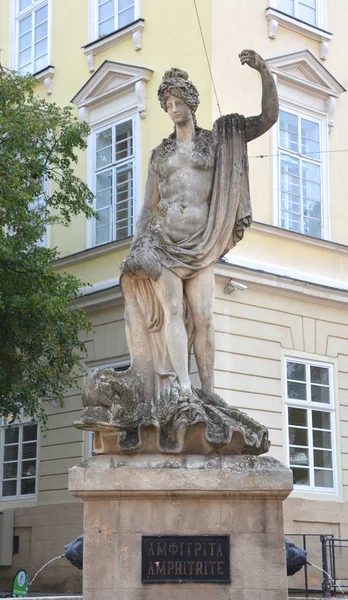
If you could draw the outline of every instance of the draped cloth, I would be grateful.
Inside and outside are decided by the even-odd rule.
[[[248,163],[245,138],[245,117],[235,114],[221,117],[214,124],[212,132],[201,130],[196,133],[195,144],[199,147],[200,138],[205,134],[206,144],[210,143],[214,158],[214,171],[208,217],[205,226],[190,237],[175,243],[161,226],[161,215],[151,220],[146,230],[135,241],[121,279],[126,311],[126,322],[128,329],[138,327],[139,331],[132,335],[127,335],[132,361],[135,367],[142,361],[137,361],[138,345],[133,342],[144,334],[148,337],[147,351],[151,356],[146,359],[146,372],[154,387],[155,396],[171,389],[176,377],[169,355],[165,338],[163,309],[154,292],[152,282],[159,274],[162,267],[172,270],[183,280],[193,278],[234,247],[243,238],[244,230],[251,224],[251,211],[248,170]],[[193,342],[194,326],[189,304],[184,293],[184,314],[188,338],[189,350]],[[159,149],[167,142],[171,143],[169,138],[163,141]],[[127,310],[127,304],[131,305],[131,310]]]

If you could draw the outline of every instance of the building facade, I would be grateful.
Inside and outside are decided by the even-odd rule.
[[[174,65],[186,70],[200,92],[201,102],[197,115],[199,125],[208,129],[219,115],[217,99],[223,114],[238,112],[248,116],[260,113],[261,87],[258,73],[239,64],[238,53],[244,48],[254,48],[267,60],[277,82],[280,101],[280,121],[266,134],[248,145],[254,223],[243,239],[216,267],[215,329],[216,333],[215,387],[218,394],[270,428],[271,455],[292,467],[295,489],[284,505],[285,529],[288,534],[332,534],[336,537],[348,537],[348,282],[348,214],[344,207],[348,184],[347,168],[348,126],[345,115],[348,108],[345,24],[348,18],[346,0],[244,0],[240,2],[202,0],[170,2],[151,0],[3,0],[0,5],[0,45],[5,66],[37,74],[37,93],[63,106],[72,101],[80,117],[91,125],[87,152],[82,154],[76,171],[93,189],[99,221],[77,217],[68,230],[56,227],[47,232],[47,242],[62,250],[55,266],[88,282],[78,303],[89,314],[94,328],[87,338],[86,370],[90,372],[99,367],[126,368],[129,363],[119,282],[119,265],[129,251],[134,225],[141,205],[150,153],[173,128],[157,101],[157,89],[165,70]],[[8,590],[13,573],[22,566],[32,576],[46,561],[62,553],[64,545],[83,531],[82,505],[68,493],[68,469],[92,453],[91,436],[71,426],[81,408],[81,390],[78,386],[69,393],[63,410],[49,405],[48,431],[41,431],[25,422],[1,427],[0,590]],[[81,576],[62,558],[38,576],[36,590],[80,592]],[[312,576],[313,587],[320,587],[320,576]],[[197,372],[193,367],[192,382],[198,386]],[[212,68],[213,87],[205,52]],[[313,544],[313,563],[319,561]]]

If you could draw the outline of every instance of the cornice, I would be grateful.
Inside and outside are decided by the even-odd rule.
[[[297,244],[302,244],[309,247],[316,247],[322,250],[331,252],[344,254],[348,255],[348,246],[346,245],[319,238],[311,237],[307,235],[290,231],[279,227],[255,221],[252,221],[251,229],[256,232],[277,237],[285,240],[289,240]]]
[[[111,242],[97,246],[72,254],[65,256],[54,261],[53,266],[58,269],[64,268],[97,258],[126,248],[130,248],[133,237],[128,237],[121,240]]]
[[[257,289],[278,295],[286,296],[328,306],[338,307],[339,305],[345,309],[348,305],[348,290],[309,282],[305,280],[297,279],[282,275],[269,272],[265,270],[259,270],[243,266],[239,266],[230,262],[219,261],[215,266],[214,270],[217,281],[225,283],[231,279],[239,281],[250,288]]]

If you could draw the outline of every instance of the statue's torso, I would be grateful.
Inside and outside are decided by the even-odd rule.
[[[210,198],[214,172],[214,152],[212,143],[211,132],[205,132],[204,138],[189,142],[179,142],[173,139],[169,152],[163,154],[157,162],[157,177],[160,196],[160,202],[155,210],[154,219],[161,219],[161,224],[166,234],[175,242],[185,240],[205,227],[208,218]]]

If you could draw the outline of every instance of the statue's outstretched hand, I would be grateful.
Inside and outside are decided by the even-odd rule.
[[[263,58],[253,50],[249,49],[244,49],[239,55],[240,60],[242,65],[247,64],[252,68],[257,70],[259,71],[265,64],[265,62]]]

